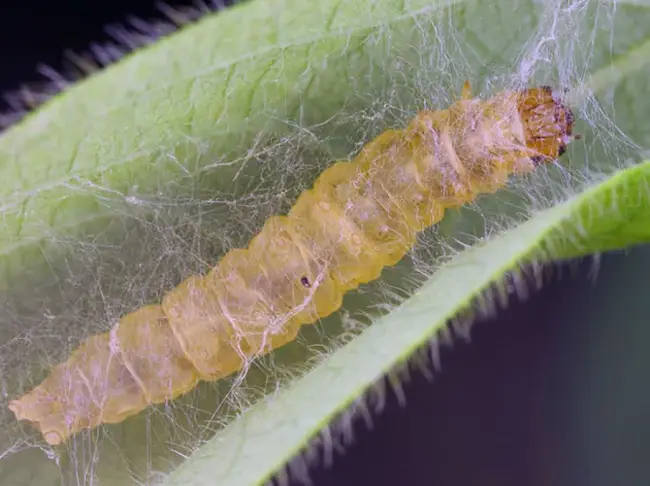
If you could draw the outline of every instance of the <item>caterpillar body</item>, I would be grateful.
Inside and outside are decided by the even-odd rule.
[[[413,246],[418,232],[442,220],[446,209],[460,206],[482,194],[494,192],[505,184],[510,174],[529,172],[539,163],[555,161],[574,138],[572,112],[548,86],[502,92],[486,100],[473,98],[467,81],[458,100],[445,110],[421,111],[404,129],[385,131],[365,146],[353,160],[336,162],[321,174],[311,189],[302,193],[287,216],[271,216],[246,249],[232,249],[205,276],[191,276],[164,296],[160,305],[147,305],[121,318],[111,331],[88,338],[36,388],[8,405],[18,419],[32,422],[50,445],[60,444],[79,431],[105,423],[117,423],[153,404],[171,400],[193,389],[200,380],[216,380],[242,369],[249,360],[294,340],[300,327],[339,310],[344,293],[379,277],[383,268],[397,263]]]

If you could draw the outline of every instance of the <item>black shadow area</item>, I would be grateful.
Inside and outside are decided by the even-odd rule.
[[[129,18],[139,19],[131,29],[146,32],[147,21],[164,20],[164,16],[158,7],[160,3],[182,8],[197,5],[201,1],[187,0],[117,0],[107,1],[85,0],[6,0],[0,3],[0,17],[2,24],[0,31],[0,95],[20,89],[24,85],[37,87],[48,79],[37,71],[39,65],[45,64],[58,72],[67,71],[70,64],[64,55],[67,50],[80,54],[91,52],[91,44],[115,43],[115,39],[106,31],[106,27],[114,25],[129,25]],[[213,8],[232,5],[237,0],[201,0]],[[8,102],[0,96],[0,112],[12,109]]]

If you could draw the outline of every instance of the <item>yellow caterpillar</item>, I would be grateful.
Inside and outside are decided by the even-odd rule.
[[[458,207],[484,193],[494,192],[505,184],[510,173],[526,173],[540,163],[555,161],[574,138],[572,113],[549,87],[503,92],[487,100],[472,98],[469,82],[465,83],[460,100],[443,110],[419,112],[405,129],[385,131],[363,148],[352,161],[339,161],[323,172],[311,189],[302,193],[287,216],[271,216],[246,249],[232,249],[206,276],[192,276],[164,296],[161,304],[147,305],[121,318],[111,331],[90,337],[64,363],[58,364],[41,384],[8,406],[19,420],[31,420],[51,446],[62,443],[78,431],[105,423],[117,423],[153,404],[170,400],[191,390],[201,380],[217,380],[241,369],[248,360],[294,340],[301,325],[317,321],[339,309],[344,293],[379,277],[383,267],[395,265],[412,247],[418,232],[442,220],[446,208]]]

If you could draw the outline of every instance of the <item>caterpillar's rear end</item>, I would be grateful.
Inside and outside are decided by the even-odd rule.
[[[185,356],[170,328],[160,305],[149,305],[141,308],[125,317],[109,332],[89,337],[75,350],[67,361],[54,367],[49,376],[37,387],[19,400],[11,402],[9,406],[19,419],[28,419],[37,426],[49,444],[56,445],[65,441],[71,433],[103,423],[117,423],[152,404],[171,399],[193,388],[199,379],[195,369]]]
[[[445,110],[420,112],[404,130],[388,130],[372,141],[351,161],[336,162],[321,175],[312,189],[303,193],[287,216],[272,216],[246,249],[231,250],[207,275],[190,277],[166,295],[160,305],[147,305],[124,317],[110,332],[88,338],[64,363],[57,365],[41,384],[9,405],[19,419],[31,420],[51,445],[60,444],[81,430],[102,424],[118,422],[150,405],[172,399],[192,389],[199,380],[216,380],[240,370],[247,361],[293,340],[302,324],[311,323],[339,309],[345,292],[379,277],[383,267],[396,264],[413,246],[417,232],[440,221],[446,209],[474,200],[479,194],[496,191],[506,183],[509,174],[530,171],[539,163],[555,161],[574,137],[572,111],[547,87],[500,93],[486,100],[472,98],[467,83],[461,99]]]

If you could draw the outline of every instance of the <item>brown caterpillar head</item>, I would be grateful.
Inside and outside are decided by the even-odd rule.
[[[572,112],[549,86],[544,86],[524,90],[519,93],[518,109],[524,128],[526,144],[535,154],[530,157],[535,166],[545,162],[553,162],[565,152],[567,144],[574,140],[580,139],[581,135],[573,135],[573,116]]]

